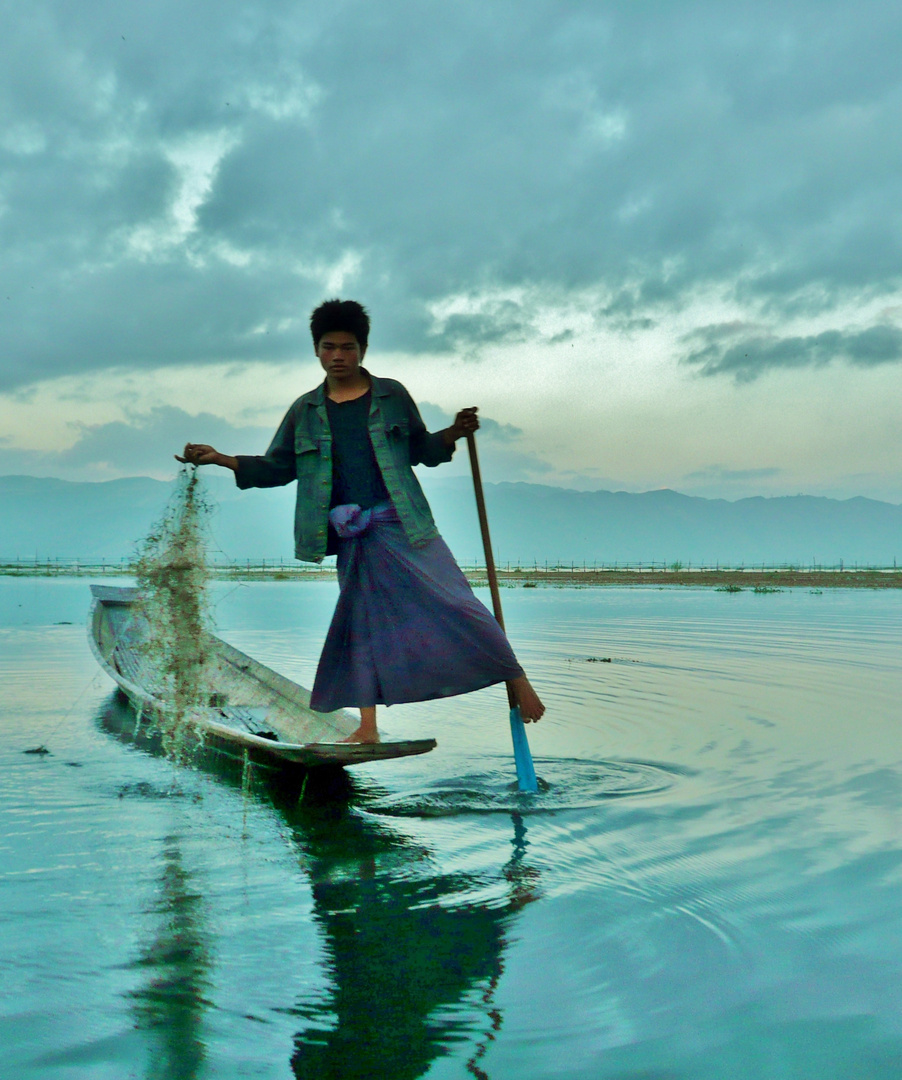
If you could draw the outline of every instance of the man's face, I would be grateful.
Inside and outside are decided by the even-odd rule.
[[[323,335],[316,349],[316,354],[327,376],[340,381],[354,379],[357,375],[366,350],[360,346],[355,335],[344,331],[333,331]]]

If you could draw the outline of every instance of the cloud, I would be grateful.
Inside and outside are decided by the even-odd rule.
[[[171,476],[178,466],[173,457],[188,441],[207,442],[230,453],[264,453],[273,431],[257,427],[238,427],[220,417],[207,413],[191,414],[173,406],[157,406],[148,413],[129,417],[127,421],[76,425],[77,436],[71,448],[57,452],[35,451],[0,446],[0,472],[5,474],[18,473],[82,480],[97,480],[139,475],[161,478]]]
[[[507,423],[502,424],[489,417],[480,414],[480,439],[488,439],[500,443],[510,443],[520,439],[523,435],[522,429]],[[430,431],[437,431],[449,426],[453,423],[454,417],[440,407],[429,402],[419,402],[418,408],[425,424]]]
[[[532,328],[519,306],[509,301],[499,305],[493,305],[491,310],[471,313],[456,313],[448,315],[435,337],[435,346],[446,345],[465,354],[484,345],[521,342],[527,339]]]
[[[188,441],[208,443],[229,454],[263,454],[270,443],[276,427],[236,425],[222,417],[208,412],[193,414],[175,406],[159,405],[146,412],[130,415],[126,419],[99,424],[73,423],[76,439],[68,449],[54,452],[22,449],[11,444],[11,440],[0,437],[0,474],[23,474],[85,480],[95,480],[140,475],[162,478],[170,476],[177,467],[174,457]],[[496,455],[506,455],[515,466],[517,477],[548,471],[550,467],[534,454],[523,454],[514,447],[523,434],[519,428],[481,416],[480,443]],[[436,405],[425,402],[418,407],[429,430],[439,430],[452,424],[453,417]]]
[[[467,359],[479,359],[485,346],[521,343],[541,336],[538,324],[538,316],[543,298],[529,295],[523,288],[512,291],[472,291],[444,297],[439,301],[430,305],[432,324],[428,332],[431,349],[455,351]]]
[[[698,470],[687,473],[685,479],[692,481],[700,480],[722,482],[730,482],[767,479],[772,479],[782,474],[783,470],[777,467],[766,467],[747,469],[729,469],[719,465],[710,465]]]
[[[480,412],[480,427],[477,437],[480,466],[484,479],[533,482],[555,482],[562,479],[560,472],[535,451],[523,449],[521,443],[524,437],[522,429],[510,424],[502,424]],[[428,429],[434,431],[443,429],[452,423],[454,417],[430,402],[419,402],[418,407]],[[467,450],[460,441],[452,464],[439,470],[438,478],[443,479],[470,473],[470,467]],[[428,486],[437,482],[433,469],[420,469],[420,480]],[[564,479],[569,480],[576,477],[584,484],[587,477],[568,472]]]
[[[892,295],[901,286],[902,84],[897,51],[902,11],[889,4],[798,0],[762,11],[759,4],[604,5],[531,0],[526,3],[427,5],[411,0],[314,5],[307,0],[228,0],[124,6],[108,0],[35,0],[10,19],[0,47],[0,240],[0,389],[121,364],[152,370],[162,365],[289,358],[297,352],[309,308],[337,289],[361,295],[375,314],[374,344],[401,352],[473,351],[537,336],[535,313],[521,303],[491,299],[519,288],[552,304],[573,291],[596,292],[599,322],[625,331],[654,324],[706,288],[717,288],[776,325],[798,310],[827,311],[857,295]],[[858,363],[858,352],[881,344],[807,345],[807,355]],[[436,306],[463,294],[490,300],[435,323]],[[760,342],[761,366],[785,362]]]
[[[829,330],[806,336],[779,337],[754,334],[746,336],[736,327],[711,327],[694,336],[710,340],[685,356],[684,363],[698,367],[703,376],[732,374],[737,382],[749,382],[759,377],[769,369],[820,367],[841,359],[860,368],[902,362],[902,328],[884,323],[861,330]]]
[[[97,425],[81,425],[78,440],[71,448],[59,454],[58,459],[63,467],[94,467],[130,475],[140,474],[149,469],[158,472],[161,467],[171,469],[170,460],[189,441],[210,443],[229,453],[263,453],[273,433],[261,428],[238,428],[222,418],[208,413],[191,414],[173,406],[158,406],[145,415],[132,417],[129,422],[114,422]]]

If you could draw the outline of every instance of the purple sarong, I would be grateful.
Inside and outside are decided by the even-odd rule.
[[[437,538],[418,548],[409,543],[391,503],[373,507],[369,521],[360,534],[340,539],[338,554],[339,598],[320,659],[311,696],[311,707],[316,711],[427,700],[462,694],[524,674],[501,627],[473,592],[443,540]]]

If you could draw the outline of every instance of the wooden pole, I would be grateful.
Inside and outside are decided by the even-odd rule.
[[[487,575],[495,618],[503,630],[504,624],[500,595],[489,530],[481,476],[474,435],[470,432],[466,437],[469,454],[479,521],[484,551]],[[507,681],[506,686],[510,711],[510,722],[519,790],[526,792],[538,792],[537,780],[525,728],[511,683]]]

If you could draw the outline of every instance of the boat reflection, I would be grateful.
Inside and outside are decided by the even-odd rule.
[[[158,895],[149,913],[157,920],[155,931],[141,947],[139,959],[131,966],[148,974],[146,984],[130,992],[136,1028],[148,1037],[149,1049],[144,1080],[193,1080],[201,1075],[205,1060],[205,1041],[203,1037],[203,1017],[209,1005],[208,994],[211,962],[205,927],[204,899],[193,889],[190,875],[183,866],[178,836],[167,836],[164,842]]]

